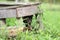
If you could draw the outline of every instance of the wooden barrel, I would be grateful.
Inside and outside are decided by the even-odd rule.
[[[1,7],[0,5],[0,18],[6,18],[17,17],[21,17],[33,15],[37,13],[39,11],[37,7],[38,7],[39,3],[32,3],[26,4],[22,3],[14,4],[9,4],[5,3],[5,4],[0,3]]]
[[[0,3],[0,19],[4,18],[3,19],[7,18],[18,17],[16,18],[22,17],[34,15],[40,13],[42,13],[42,11],[38,9],[38,5],[40,5],[40,3],[27,3],[29,4],[23,3],[16,3],[18,4],[12,3]],[[39,18],[40,17],[42,16],[39,16],[38,18],[39,24],[40,27],[42,27],[41,18]],[[1,20],[1,21],[2,21],[3,20]],[[3,23],[2,22],[2,24],[3,24]]]

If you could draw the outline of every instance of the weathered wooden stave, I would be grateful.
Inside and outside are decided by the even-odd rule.
[[[39,4],[31,4],[27,5],[19,6],[21,5],[17,6],[17,5],[10,6],[12,5],[7,5],[4,7],[5,6],[0,6],[0,18],[6,18],[17,17],[21,17],[33,15],[38,13],[39,12],[38,8],[37,8]]]

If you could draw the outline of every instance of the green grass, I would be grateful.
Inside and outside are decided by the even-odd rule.
[[[5,0],[0,0],[1,1],[7,1]]]
[[[45,27],[44,31],[41,30],[35,31],[33,30],[34,31],[18,32],[17,37],[16,37],[16,40],[60,40],[60,5],[57,4],[52,4],[52,5],[47,3],[43,3],[43,4],[41,4],[40,8],[43,9],[43,20],[42,20],[44,24],[44,27]],[[1,40],[5,40],[6,39],[5,35],[4,35],[0,37]],[[3,33],[6,34],[4,33],[4,30],[1,31],[0,29],[1,32],[0,35],[2,35],[2,31]],[[33,22],[35,22],[36,20],[33,18]],[[34,27],[36,23],[32,23]],[[7,23],[9,23],[9,19]],[[10,21],[13,22],[13,21]],[[51,5],[51,6],[50,5]],[[12,24],[11,24],[12,25]],[[4,37],[3,36],[4,36]],[[5,38],[5,39],[4,38]]]
[[[41,6],[43,10],[44,14],[43,17],[43,21],[45,25],[46,26],[52,28],[54,29],[52,30],[56,30],[60,32],[59,30],[60,28],[60,5],[52,4],[53,5],[49,4],[42,4],[42,6]]]

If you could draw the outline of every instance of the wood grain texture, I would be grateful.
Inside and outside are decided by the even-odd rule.
[[[38,10],[37,6],[27,6],[29,7],[25,7],[17,8],[17,11],[18,17],[27,16],[33,15],[37,13],[38,11]]]
[[[41,13],[40,9],[39,11],[38,9],[38,5],[31,5],[29,6],[23,6],[25,7],[17,6],[9,6],[5,7],[7,6],[4,7],[0,6],[0,18],[6,18],[17,17],[21,17],[33,15],[37,14],[38,12]]]
[[[1,9],[0,12],[0,18],[5,18],[16,17],[16,10],[14,9]]]

